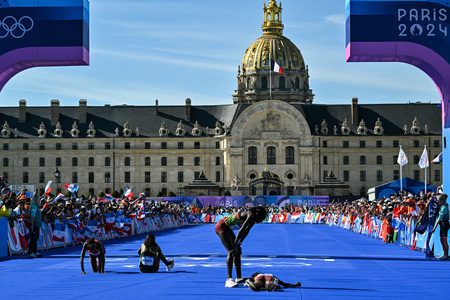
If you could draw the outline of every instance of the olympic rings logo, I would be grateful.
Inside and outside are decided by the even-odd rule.
[[[7,16],[2,20],[0,20],[0,39],[7,37],[9,34],[13,37],[17,39],[22,38],[26,32],[30,31],[34,26],[34,22],[32,18],[28,16],[21,17],[18,21],[15,17],[11,16]]]

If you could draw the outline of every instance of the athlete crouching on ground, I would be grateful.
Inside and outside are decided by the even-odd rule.
[[[104,274],[105,262],[105,255],[106,251],[102,243],[98,241],[93,238],[89,238],[83,245],[80,262],[81,266],[82,274],[87,274],[84,269],[84,258],[86,250],[87,250],[89,254],[91,267],[94,273],[99,272],[99,274]],[[98,259],[98,265],[97,262],[97,257]]]
[[[240,281],[242,276],[241,271],[241,257],[242,252],[241,245],[244,240],[255,223],[260,223],[266,218],[267,214],[266,209],[261,206],[256,207],[251,207],[250,210],[241,212],[234,213],[222,219],[216,224],[215,229],[216,234],[218,235],[222,243],[228,252],[227,259],[227,272],[228,278],[225,283],[225,287],[235,287],[239,285],[233,280],[232,275],[233,261],[236,269],[236,281]],[[241,226],[236,237],[230,226],[236,226]]]
[[[277,290],[282,287],[277,286],[279,285],[287,288],[290,287],[300,287],[302,283],[298,282],[292,284],[284,282],[279,279],[272,274],[264,274],[259,272],[255,272],[250,278],[244,278],[240,279],[238,283],[245,281],[245,283],[251,290],[256,291],[270,291]]]
[[[138,253],[140,256],[139,268],[142,273],[155,273],[159,271],[160,260],[162,260],[166,266],[166,270],[169,271],[174,267],[174,262],[172,259],[168,260],[166,258],[162,252],[160,247],[155,241],[155,237],[153,234],[149,234],[144,242],[138,251]]]

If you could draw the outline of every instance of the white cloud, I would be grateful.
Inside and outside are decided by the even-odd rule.
[[[334,24],[338,24],[340,25],[345,24],[346,19],[344,14],[333,14],[325,17],[326,22],[332,23]]]

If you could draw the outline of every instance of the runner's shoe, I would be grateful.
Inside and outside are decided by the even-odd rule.
[[[443,255],[437,258],[440,260],[449,260],[449,257],[447,255]]]
[[[439,259],[433,256],[426,256],[426,260],[431,261],[435,261],[439,260]]]
[[[37,256],[33,253],[34,254],[30,254],[29,253],[28,258],[36,258]]]
[[[238,286],[237,282],[236,284],[232,278],[228,278],[225,283],[225,287],[234,288],[232,287],[236,287]]]
[[[245,286],[246,284],[249,288],[250,289],[254,291],[258,291],[259,289],[253,284],[255,283],[250,280],[248,278],[245,282]]]
[[[169,265],[166,266],[166,268],[167,272],[171,271],[174,266],[174,260],[172,259],[170,260],[169,261]]]
[[[37,257],[42,257],[43,255],[37,252],[33,254]]]
[[[268,283],[266,283],[266,290],[270,292],[271,291],[273,291],[276,287],[278,283],[278,279],[276,279]]]
[[[235,283],[239,284],[244,282],[244,278],[240,277],[242,278],[237,278],[235,279]]]

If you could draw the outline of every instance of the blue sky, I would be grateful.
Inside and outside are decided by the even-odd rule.
[[[90,67],[58,67],[36,68],[23,71],[11,79],[0,94],[0,106],[18,106],[19,99],[27,99],[27,106],[49,106],[51,99],[59,99],[62,106],[77,106],[79,99],[87,99],[89,106],[118,105],[154,105],[157,98],[160,105],[184,105],[185,98],[191,98],[193,105],[213,105],[233,103],[231,96],[237,85],[237,70],[245,51],[262,33],[261,27],[263,20],[263,0],[121,0],[90,0]],[[360,103],[403,103],[420,101],[438,103],[440,99],[437,89],[431,79],[419,70],[409,65],[400,63],[345,63],[345,0],[283,0],[282,4],[283,10],[284,35],[296,44],[302,53],[310,72],[310,87],[315,95],[314,104],[349,104],[352,97],[358,97]]]

